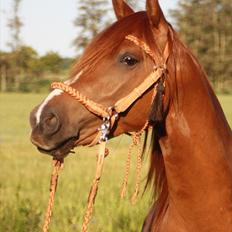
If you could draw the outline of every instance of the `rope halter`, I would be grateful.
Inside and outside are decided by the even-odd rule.
[[[52,83],[51,87],[54,89],[59,89],[73,97],[89,111],[94,114],[102,118],[102,124],[99,129],[99,131],[95,138],[89,145],[90,146],[100,144],[98,155],[96,173],[90,192],[81,232],[86,232],[92,215],[94,203],[97,193],[98,187],[103,169],[104,159],[108,151],[106,148],[106,143],[109,138],[109,135],[120,113],[124,112],[139,98],[150,88],[160,80],[166,73],[166,65],[169,55],[169,46],[167,42],[164,52],[163,57],[158,57],[150,48],[147,44],[136,37],[132,35],[129,35],[124,38],[130,41],[141,48],[142,50],[154,60],[155,64],[163,64],[161,65],[156,65],[153,70],[140,85],[133,89],[127,96],[120,99],[112,106],[106,107],[90,99],[83,95],[76,89],[66,84],[58,82]],[[142,134],[147,128],[149,124],[147,120],[144,126],[139,132],[132,133],[133,137],[133,145],[130,146],[126,168],[126,173],[123,184],[121,194],[122,199],[125,196],[128,179],[130,163],[131,151],[134,146],[139,145],[139,150],[137,155],[136,182],[136,188],[131,200],[134,204],[139,193],[141,172],[142,148],[140,142],[140,138]],[[49,224],[51,220],[53,202],[58,178],[59,165],[61,165],[61,162],[57,162],[52,177],[49,204],[45,220],[45,224],[43,228],[43,232],[47,232]],[[156,88],[154,89],[153,99],[156,94]]]

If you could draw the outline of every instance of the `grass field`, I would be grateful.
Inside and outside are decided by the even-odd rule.
[[[1,121],[0,134],[0,155],[1,159],[0,166],[0,231],[9,232],[32,232],[41,231],[41,227],[47,202],[50,173],[51,171],[50,158],[44,155],[39,154],[29,141],[29,128],[28,117],[30,110],[44,97],[41,95],[27,94],[0,94],[0,117]],[[143,220],[151,203],[149,191],[142,197],[135,206],[131,206],[129,199],[123,200],[119,200],[119,193],[124,171],[124,164],[126,157],[129,140],[126,136],[115,139],[110,144],[110,155],[106,160],[104,171],[95,207],[93,218],[90,227],[90,232],[136,232],[140,231]],[[69,156],[65,162],[65,167],[61,174],[59,182],[58,191],[56,196],[54,213],[50,232],[63,232],[80,231],[83,215],[89,190],[95,170],[95,157],[96,149],[90,149],[78,148],[75,155]],[[232,127],[232,96],[219,96],[220,100],[230,124]],[[133,191],[134,185],[134,177],[131,170],[129,189],[129,197]],[[147,163],[144,169],[143,177],[145,177]],[[133,170],[136,165],[132,165]]]

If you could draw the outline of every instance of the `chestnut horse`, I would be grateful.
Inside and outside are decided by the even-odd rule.
[[[138,131],[143,127],[147,120],[153,128],[151,162],[148,174],[148,182],[154,187],[154,203],[143,225],[143,231],[176,232],[227,232],[232,231],[232,134],[219,103],[208,81],[205,73],[195,57],[190,51],[180,40],[171,26],[166,20],[160,8],[158,0],[147,0],[146,11],[135,13],[123,0],[113,0],[114,9],[118,20],[108,28],[96,36],[87,48],[79,61],[75,66],[70,79],[65,84],[79,91],[90,99],[106,107],[112,106],[120,99],[126,96],[144,81],[159,63],[155,62],[164,60],[165,49],[168,45],[168,54],[166,62],[166,75],[146,91],[124,112],[119,114],[119,117],[110,132],[109,137],[112,138],[125,133]],[[56,89],[38,106],[32,112],[30,118],[32,129],[31,140],[40,150],[61,158],[67,155],[74,146],[90,145],[98,133],[98,129],[102,123],[101,117],[88,110],[79,102],[63,91]],[[152,59],[151,55],[141,46],[125,38],[129,35],[132,35],[149,48],[156,59]],[[157,94],[153,101],[152,95],[155,87]]]

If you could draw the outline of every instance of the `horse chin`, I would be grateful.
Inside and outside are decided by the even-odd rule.
[[[78,138],[76,137],[72,137],[64,141],[54,148],[49,150],[44,149],[41,147],[37,147],[38,150],[42,153],[50,155],[54,157],[54,159],[60,160],[64,158],[70,153],[75,153],[71,150],[75,147],[75,143]]]
[[[88,133],[85,135],[80,136],[80,134],[78,134],[78,136],[69,137],[68,139],[64,140],[54,147],[50,149],[44,148],[42,148],[44,147],[34,143],[37,147],[37,148],[41,153],[49,155],[54,157],[54,159],[60,160],[64,158],[70,154],[71,153],[75,153],[71,150],[74,148],[78,146],[89,146],[91,143],[95,138],[98,132],[99,131],[95,130],[90,133]]]
[[[93,145],[92,143],[96,138],[97,134],[98,136],[98,131],[96,128],[96,130],[89,132],[84,135],[81,135],[75,143],[76,146],[88,146],[88,147],[96,145],[97,144],[99,143],[97,141],[96,144],[94,143]]]

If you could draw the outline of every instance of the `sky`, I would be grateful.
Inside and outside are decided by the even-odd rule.
[[[78,0],[22,0],[19,14],[24,25],[21,31],[21,40],[27,45],[31,46],[41,55],[42,55],[49,51],[53,51],[57,52],[63,56],[72,57],[76,54],[75,48],[71,44],[76,35],[77,31],[73,24],[74,19],[78,16],[77,4]],[[0,0],[0,50],[8,51],[7,42],[9,39],[9,31],[6,25],[12,11],[12,6],[13,0]],[[168,14],[168,10],[176,7],[178,0],[160,0],[160,3],[165,15],[169,18]]]

